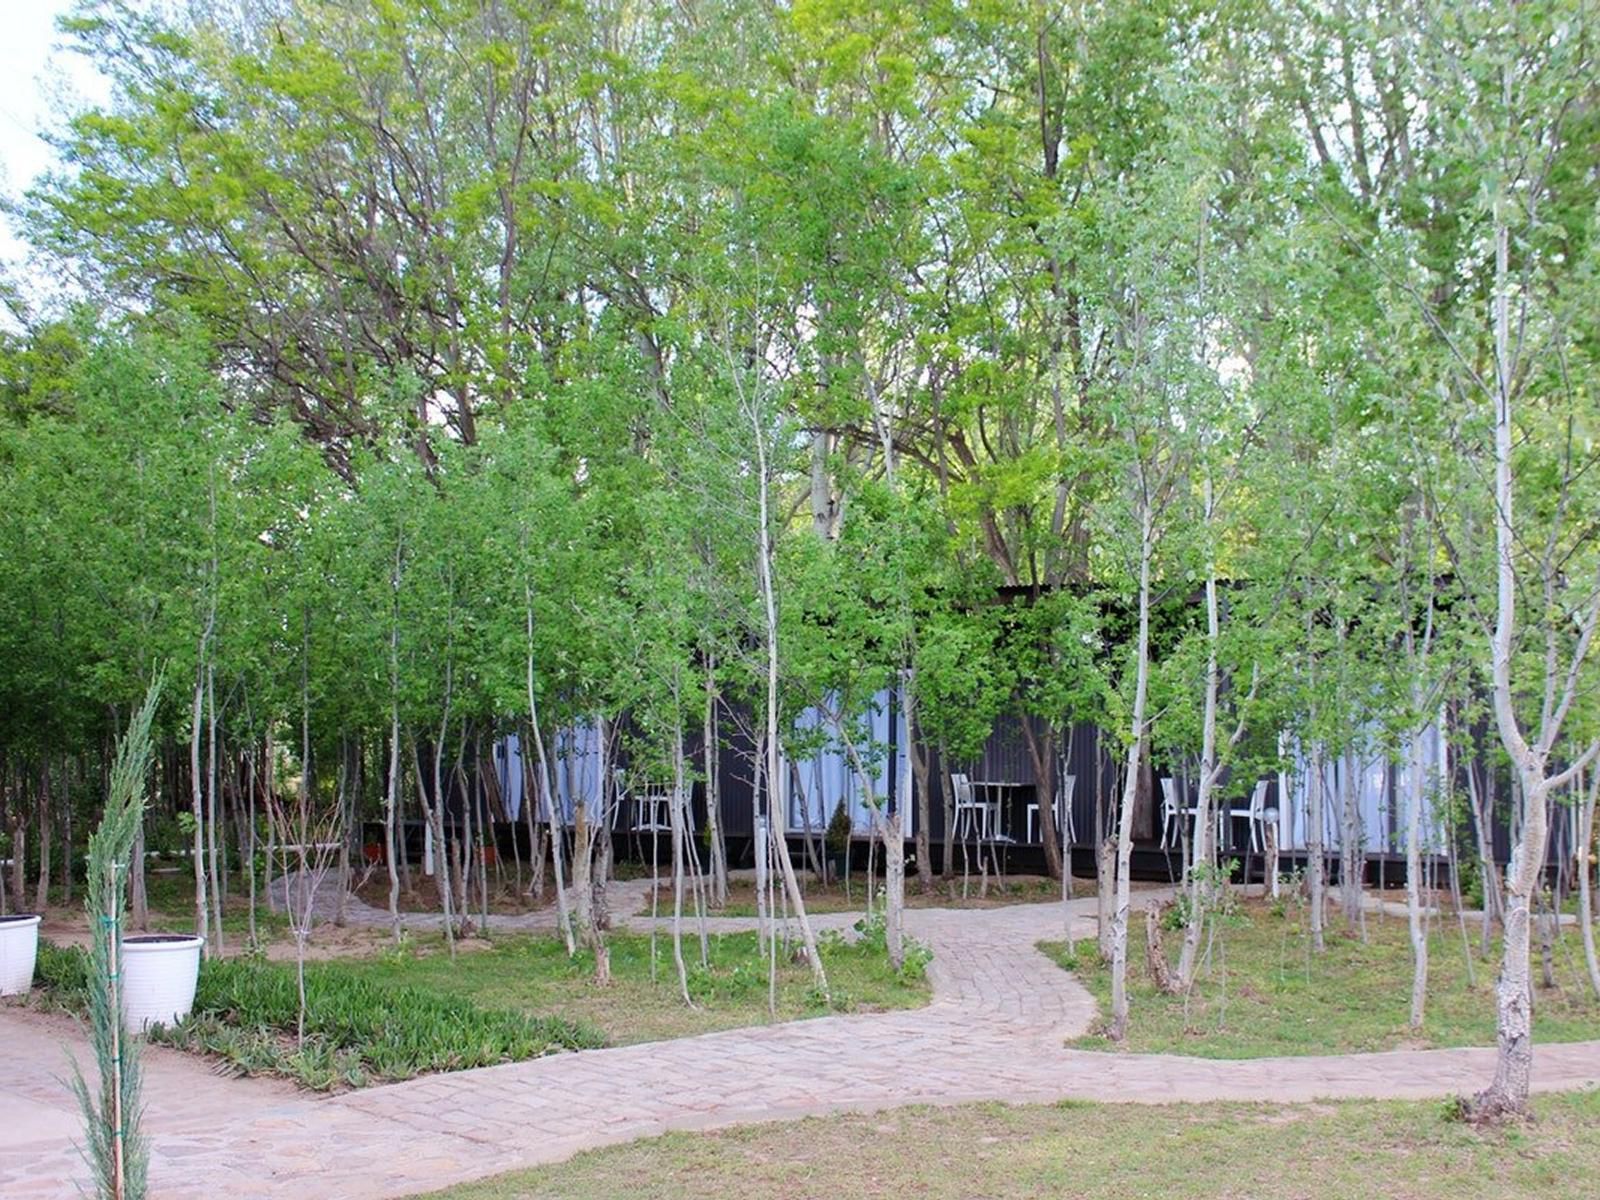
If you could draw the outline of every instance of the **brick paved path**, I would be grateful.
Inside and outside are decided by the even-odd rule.
[[[1039,939],[1061,936],[1060,905],[1028,905],[980,911],[912,910],[908,928],[934,948],[932,1003],[915,1012],[827,1017],[436,1076],[322,1099],[275,1082],[216,1080],[191,1058],[157,1048],[148,1055],[149,1128],[155,1136],[153,1195],[163,1200],[327,1197],[354,1200],[395,1197],[521,1166],[560,1160],[576,1151],[662,1132],[925,1102],[1090,1100],[1150,1102],[1440,1096],[1480,1088],[1492,1071],[1492,1051],[1477,1049],[1232,1061],[1067,1050],[1062,1041],[1088,1029],[1095,1006],[1087,992],[1032,948]],[[0,1197],[72,1196],[83,1171],[71,1147],[77,1121],[61,1077],[63,1022],[0,1008]],[[1600,1042],[1538,1047],[1535,1086],[1544,1090],[1600,1084]],[[1093,936],[1093,897],[1075,903],[1076,933]],[[852,918],[830,915],[817,924],[840,926]],[[718,928],[748,927],[749,922],[718,921]]]

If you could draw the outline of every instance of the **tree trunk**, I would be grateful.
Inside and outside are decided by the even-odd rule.
[[[779,762],[778,683],[779,660],[778,629],[769,508],[769,479],[765,433],[757,414],[752,410],[752,421],[757,451],[759,523],[758,538],[758,572],[765,619],[766,663],[766,684],[767,776],[774,802],[778,795]],[[830,995],[825,972],[794,870],[785,834],[786,816],[780,803],[769,806],[776,855],[788,898],[799,926],[816,987],[826,999]]]
[[[1099,953],[1103,961],[1110,963],[1112,955],[1112,916],[1114,905],[1117,842],[1115,838],[1104,838],[1097,843],[1097,941]]]
[[[1422,882],[1422,808],[1425,801],[1422,731],[1413,729],[1411,740],[1408,775],[1407,854],[1407,903],[1408,925],[1414,964],[1409,1016],[1410,1029],[1420,1032],[1424,1022],[1428,972],[1428,936],[1421,892]]]
[[[908,750],[913,773],[913,783],[916,793],[916,820],[915,847],[920,887],[924,895],[932,894],[935,886],[931,857],[931,840],[929,829],[931,821],[930,766],[928,750],[919,737],[920,732],[915,715],[914,681],[908,671],[904,699],[909,745]]]
[[[392,698],[388,764],[384,808],[385,854],[388,883],[388,905],[393,941],[399,946],[402,934],[398,903],[400,888],[398,868],[397,822],[398,792],[400,777],[400,730],[397,701]]]
[[[1034,770],[1036,785],[1035,793],[1040,823],[1040,833],[1048,874],[1053,879],[1062,879],[1062,856],[1056,833],[1056,824],[1053,801],[1055,796],[1056,740],[1055,731],[1048,728],[1042,739],[1037,735],[1027,714],[1023,712],[1021,722],[1025,741]]]
[[[1480,788],[1476,762],[1468,762],[1466,774],[1473,816],[1483,899],[1480,945],[1480,953],[1487,957],[1490,949],[1492,921],[1503,921],[1503,903],[1502,882],[1493,854],[1491,821],[1493,808],[1492,790],[1493,774],[1489,772],[1484,787]]]
[[[143,814],[141,815],[133,847],[133,861],[130,871],[130,908],[133,922],[143,932],[149,931],[149,913],[146,880],[146,845]]]
[[[1109,1035],[1113,1041],[1125,1041],[1129,1017],[1127,989],[1127,941],[1130,901],[1130,877],[1134,809],[1147,732],[1145,726],[1149,668],[1150,593],[1154,540],[1153,519],[1148,496],[1140,504],[1140,561],[1138,603],[1139,617],[1135,665],[1135,686],[1130,722],[1127,771],[1118,818],[1116,888],[1116,899],[1112,922],[1112,1011]]]
[[[615,757],[613,734],[609,719],[602,717],[599,722],[601,742],[598,787],[600,809],[593,820],[594,866],[591,872],[591,912],[598,932],[602,934],[611,928],[608,894],[608,886],[613,873],[611,825],[615,810],[614,803],[615,780],[612,765]]]
[[[62,879],[62,904],[71,905],[73,897],[73,808],[71,795],[72,770],[70,762],[63,774],[62,785],[62,833],[63,837],[61,873]],[[80,755],[78,766],[82,771],[83,761]]]
[[[1161,925],[1164,906],[1157,901],[1146,907],[1145,920],[1146,948],[1146,965],[1153,983],[1160,992],[1169,995],[1179,994],[1184,989],[1182,984],[1173,977],[1169,967],[1162,936]]]
[[[525,587],[527,650],[526,665],[526,686],[529,708],[530,725],[537,754],[541,784],[550,834],[551,851],[559,923],[570,958],[577,951],[566,895],[563,858],[562,822],[558,823],[555,808],[555,796],[552,785],[552,777],[539,723],[536,697],[533,649],[533,613],[531,588]]]
[[[1307,793],[1308,818],[1307,845],[1307,878],[1309,897],[1309,924],[1313,948],[1320,953],[1325,950],[1325,919],[1326,915],[1325,874],[1326,853],[1325,842],[1325,768],[1320,741],[1312,744]]]
[[[247,873],[248,903],[247,928],[250,947],[258,945],[257,917],[257,881],[256,858],[257,816],[256,810],[257,788],[256,750],[253,739],[246,758],[247,776],[246,808],[247,812],[246,835],[241,844]]]
[[[886,811],[893,798],[886,797],[882,806],[878,802],[873,784],[853,740],[847,735],[842,716],[830,713],[836,733],[845,749],[863,796],[867,798],[872,813],[874,829],[884,846],[885,868],[885,923],[887,955],[894,970],[902,970],[904,963],[904,840],[899,806],[896,804],[893,812]],[[870,914],[873,898],[869,884],[867,908]]]
[[[1204,688],[1201,753],[1199,786],[1195,806],[1188,881],[1189,906],[1178,971],[1179,986],[1186,989],[1192,984],[1210,888],[1214,885],[1214,877],[1198,868],[1213,866],[1216,855],[1212,807],[1217,771],[1217,718],[1219,679],[1220,608],[1215,558],[1208,550],[1206,583],[1207,661]],[[1208,531],[1215,517],[1215,497],[1212,477],[1208,469],[1204,481],[1204,514]]]
[[[1360,932],[1365,940],[1364,917],[1362,909],[1362,888],[1364,865],[1361,843],[1360,812],[1356,786],[1360,758],[1353,747],[1346,749],[1340,789],[1340,896],[1342,910],[1349,932]]]
[[[461,818],[450,852],[453,874],[454,906],[462,936],[470,936],[472,932],[472,909],[470,895],[472,872],[472,848],[474,844],[474,815],[465,790],[465,780],[460,753],[450,775],[458,781],[462,803]],[[445,799],[441,799],[441,811],[447,812]],[[447,788],[443,794],[447,798]]]
[[[715,657],[708,655],[706,669],[703,755],[712,903],[718,909],[725,908],[728,898],[728,864],[720,810],[719,747],[718,723],[716,707]]]
[[[688,987],[686,966],[682,950],[682,924],[684,881],[684,855],[685,833],[683,815],[684,784],[682,723],[679,717],[674,726],[673,743],[674,781],[669,812],[672,846],[673,891],[672,946],[675,967],[682,999],[686,1006],[693,1006]]]
[[[948,747],[941,743],[939,750],[939,759],[942,771],[941,777],[943,800],[943,839],[941,873],[945,881],[954,881],[954,821],[955,815],[953,782],[951,777]]]
[[[49,902],[52,838],[50,791],[50,769],[47,757],[41,769],[39,789],[36,798],[37,811],[36,825],[38,832],[39,860],[33,912],[44,914]],[[24,902],[19,894],[19,905]]]
[[[339,927],[346,926],[348,917],[348,900],[351,878],[350,836],[354,824],[351,798],[356,791],[353,762],[359,755],[359,743],[353,754],[347,746],[345,736],[341,731],[341,748],[339,774],[337,788],[340,813],[340,825],[344,832],[338,852],[337,867],[337,903],[333,924]]]
[[[1594,838],[1597,801],[1600,797],[1600,765],[1593,769],[1589,788],[1583,794],[1578,845],[1575,849],[1575,864],[1578,876],[1579,898],[1578,911],[1580,928],[1588,976],[1596,997],[1600,999],[1600,960],[1597,956],[1595,939],[1593,902],[1591,894],[1591,878],[1594,868]]]
[[[1495,198],[1495,273],[1493,299],[1495,350],[1494,416],[1495,475],[1493,496],[1496,527],[1496,622],[1490,638],[1494,713],[1503,746],[1522,785],[1521,824],[1507,878],[1502,965],[1497,985],[1497,1059],[1494,1081],[1471,1102],[1473,1113],[1487,1119],[1526,1115],[1531,1081],[1532,1056],[1530,962],[1530,903],[1543,871],[1547,834],[1547,796],[1546,757],[1560,726],[1546,717],[1537,745],[1530,745],[1518,722],[1512,678],[1517,580],[1513,515],[1512,355],[1509,304],[1509,230],[1503,214],[1504,198]],[[1574,673],[1587,650],[1591,621],[1575,652]],[[1554,682],[1546,665],[1546,684]]]
[[[214,951],[219,954],[224,953],[223,910],[221,879],[221,849],[218,839],[225,839],[226,831],[219,819],[217,780],[217,720],[214,681],[214,664],[207,662],[205,671],[207,723],[208,734],[206,787],[207,801],[207,835],[208,875],[211,903],[210,907],[214,932]]]
[[[430,797],[420,755],[420,749],[413,740],[413,765],[419,803],[427,829],[434,844],[433,859],[435,885],[448,952],[453,958],[455,951],[455,920],[450,867],[442,809],[443,805],[438,786],[439,749],[434,750],[434,794]]]
[[[762,760],[754,765],[755,785],[752,796],[753,811],[752,816],[758,939],[758,947],[765,952],[772,937],[772,914],[769,901],[770,885],[769,877],[772,860],[771,833],[772,825],[770,814],[776,802],[774,782],[767,774],[766,744],[771,732],[763,729],[757,739],[757,748]]]
[[[209,942],[211,933],[208,908],[208,880],[206,870],[205,839],[206,827],[201,754],[205,670],[204,657],[209,631],[200,644],[201,665],[197,667],[191,709],[190,763],[191,809],[193,820],[192,852],[195,893],[195,934]]]

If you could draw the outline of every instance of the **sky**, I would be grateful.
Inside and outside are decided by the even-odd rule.
[[[70,97],[100,99],[105,95],[98,76],[79,58],[57,48],[61,40],[54,27],[57,17],[71,10],[75,0],[0,0],[0,193],[14,201],[37,176],[52,164],[52,152],[38,132],[53,121],[59,101]],[[18,283],[26,294],[43,290],[46,282],[41,269],[28,265],[26,249],[8,216],[0,230],[0,259],[6,277]]]

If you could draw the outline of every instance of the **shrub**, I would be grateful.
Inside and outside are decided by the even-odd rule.
[[[883,907],[878,907],[855,923],[854,928],[858,935],[857,946],[864,950],[887,955],[887,918]],[[903,963],[898,973],[901,978],[908,981],[922,981],[926,976],[927,968],[933,957],[931,947],[906,934],[902,939]]]
[[[312,964],[307,967],[307,1017],[305,1046],[295,1048],[298,1005],[295,978],[291,970],[253,956],[239,959],[207,959],[201,967],[193,1014],[177,1027],[152,1029],[152,1040],[221,1058],[234,1073],[282,1075],[314,1090],[404,1079],[430,1072],[466,1069],[603,1045],[603,1034],[583,1022],[482,1008],[469,1001],[415,988],[383,986],[354,977],[334,965]],[[47,1002],[80,1014],[86,1010],[88,959],[83,950],[41,941],[34,980]]]
[[[582,1022],[481,1008],[467,1000],[409,987],[381,987],[328,964],[308,964],[305,1045],[293,1044],[299,1011],[295,974],[280,966],[259,961],[210,959],[202,966],[193,1016],[178,1027],[153,1033],[157,1040],[219,1056],[243,1074],[283,1074],[312,1089],[405,1079],[424,1073],[472,1068],[526,1059],[557,1051],[596,1047],[605,1041],[600,1033]]]
[[[87,1008],[89,963],[87,953],[79,947],[63,946],[41,939],[38,944],[34,975],[34,986],[47,1004],[82,1013]]]
[[[850,846],[853,830],[852,818],[842,799],[837,803],[825,832],[825,840],[828,851],[833,854],[842,856],[847,852]]]

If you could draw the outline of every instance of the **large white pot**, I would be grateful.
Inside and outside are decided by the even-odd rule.
[[[15,995],[25,993],[31,988],[37,955],[38,934],[41,917],[36,914],[0,916],[0,995]]]
[[[152,1025],[174,1026],[189,1014],[193,1005],[203,939],[194,935],[135,935],[122,938],[122,952],[120,1002],[125,1025],[132,1030],[142,1032]]]

